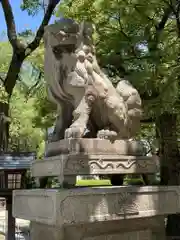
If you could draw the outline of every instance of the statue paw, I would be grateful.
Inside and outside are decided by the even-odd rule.
[[[97,136],[97,138],[103,139],[107,139],[112,140],[116,139],[117,135],[118,134],[114,131],[108,130],[103,130],[105,129],[98,131]]]
[[[72,127],[71,127],[65,130],[65,139],[70,138],[82,138],[84,134],[85,129],[82,127],[74,126]]]

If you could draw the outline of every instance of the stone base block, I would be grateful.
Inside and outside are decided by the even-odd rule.
[[[180,187],[171,186],[167,187],[104,187],[82,188],[67,190],[44,189],[24,190],[15,190],[13,193],[13,213],[14,217],[29,220],[33,223],[31,227],[32,231],[31,240],[37,240],[41,239],[46,240],[120,240],[165,240],[164,233],[165,227],[164,218],[169,214],[180,212]]]
[[[35,222],[31,223],[31,240],[37,240],[41,239],[46,240],[120,240],[118,239],[125,240],[165,240],[163,217],[153,217],[151,218],[134,220],[125,221],[127,220],[117,221],[113,222],[113,221],[101,223],[82,224],[78,226],[77,225],[73,226],[66,226],[63,228],[57,228],[57,227],[39,223]],[[132,229],[129,229],[129,224],[131,225]]]
[[[31,222],[31,227],[30,232],[31,240],[61,240],[65,240],[64,237],[64,230],[62,228],[58,228],[55,226],[53,226],[42,224],[35,222]]]
[[[125,155],[140,156],[144,155],[145,151],[146,151],[143,142],[134,140],[117,140],[113,142],[109,140],[105,139],[91,138],[73,138],[71,139],[65,139],[55,142],[48,143],[46,151],[46,155],[49,156],[55,156],[61,154],[81,153],[93,155],[101,154],[106,155],[108,154],[113,155]]]
[[[124,186],[122,187],[103,187],[83,188],[71,189],[67,190],[61,189],[57,190],[53,189],[16,190],[13,193],[13,213],[15,217],[50,225],[62,227],[66,225],[76,225],[99,222],[103,222],[121,220],[137,219],[172,214],[180,212],[180,187],[175,187],[171,186],[165,187],[138,187]]]
[[[131,174],[145,174],[147,175],[157,173],[159,168],[159,158],[153,157],[143,156],[143,146],[142,142],[138,141],[122,140],[118,140],[112,143],[108,140],[96,139],[66,139],[58,142],[54,142],[49,144],[47,148],[47,155],[50,157],[47,157],[43,160],[39,161],[35,161],[32,165],[32,175],[37,178],[46,177],[53,177],[55,176],[59,178],[59,181],[62,186],[74,186],[76,181],[76,176],[81,175],[109,175],[116,174],[120,175]]]
[[[158,165],[156,161],[153,157],[141,156],[112,155],[108,154],[109,155],[96,155],[74,154],[61,154],[61,155],[50,157],[40,161],[35,161],[32,165],[32,175],[35,177],[54,176],[58,176],[61,180],[64,176],[91,175],[97,175],[126,174],[140,174],[144,173],[149,174],[156,173],[158,170]]]

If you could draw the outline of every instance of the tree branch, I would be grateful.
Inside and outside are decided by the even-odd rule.
[[[0,74],[0,81],[4,84],[5,79],[6,75],[1,73]],[[3,77],[3,75],[4,75],[4,76]]]
[[[118,22],[120,28],[120,32],[128,41],[130,45],[130,48],[134,56],[137,56],[134,46],[130,38],[125,32],[121,21],[121,17],[120,12],[117,17],[116,18],[116,19]]]
[[[140,10],[142,6],[141,4],[136,4],[135,3],[134,8],[138,13],[144,17],[149,21],[153,22],[154,23],[155,22],[154,18],[152,18],[148,16],[142,11]]]
[[[39,45],[44,33],[44,29],[46,25],[47,26],[51,17],[56,6],[56,4],[60,1],[54,1],[50,0],[45,14],[41,24],[39,28],[33,41],[27,46],[26,51],[26,57],[32,53]]]
[[[164,28],[168,19],[169,19],[170,13],[171,15],[173,8],[172,10],[172,6],[168,6],[164,11],[164,13],[161,20],[158,24],[157,26],[156,24],[156,34],[161,33],[161,32]]]
[[[178,0],[176,0],[176,5],[174,6],[176,7],[172,6],[173,10],[173,12],[176,18],[176,22],[177,30],[178,38],[180,38],[180,1]]]
[[[12,10],[12,8],[9,2],[9,0],[1,0],[1,2],[3,10],[6,23],[7,27],[7,32],[8,38],[13,48],[14,49],[18,49],[23,48],[24,50],[24,47],[20,42],[17,37],[16,27],[14,17]]]
[[[30,54],[38,47],[44,33],[44,27],[48,24],[52,14],[56,6],[59,2],[61,0],[49,0],[49,2],[45,15],[33,41],[26,47],[18,40],[15,23],[13,14],[11,6],[9,2],[9,0],[0,0],[0,1],[2,5],[6,21],[9,40],[13,48],[14,49],[12,58],[6,77],[4,83],[5,88],[10,98],[17,80],[23,62],[26,57]]]
[[[160,36],[165,27],[166,24],[168,20],[170,15],[172,12],[173,11],[172,6],[168,5],[164,10],[164,13],[160,21],[155,27],[156,30],[154,38],[154,44],[153,42],[151,49],[149,50],[157,50],[157,44],[158,46]]]
[[[28,98],[36,87],[37,87],[41,80],[42,78],[43,74],[40,70],[38,78],[36,82],[33,86],[30,87],[30,90],[29,88],[26,94],[26,99],[28,99]]]
[[[4,85],[4,80],[0,75],[0,80]]]

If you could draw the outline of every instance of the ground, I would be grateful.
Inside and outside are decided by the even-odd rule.
[[[111,185],[109,180],[78,180],[76,186],[90,186],[105,185],[106,186],[107,185]]]
[[[105,180],[78,180],[76,186],[95,186],[99,185],[104,186],[111,185],[110,180],[103,179]],[[143,181],[141,177],[137,178],[131,179],[127,177],[124,179],[124,183],[125,185],[128,184],[132,185],[136,184],[138,185],[142,183]]]

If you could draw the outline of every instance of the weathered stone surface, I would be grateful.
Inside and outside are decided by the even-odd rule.
[[[41,239],[46,240],[105,240],[117,240],[121,239],[126,240],[164,240],[164,226],[162,217],[151,218],[147,218],[143,219],[139,219],[133,220],[135,219],[128,220],[128,225],[126,220],[105,222],[103,223],[83,224],[70,226],[66,226],[62,228],[57,228],[59,227],[44,224],[35,222],[32,222],[32,226],[31,237],[32,240],[37,240]],[[129,226],[132,226],[131,231],[129,231]]]
[[[141,101],[139,93],[128,81],[121,79],[115,88],[109,78],[103,72],[98,64],[92,39],[93,29],[92,25],[88,23],[78,23],[72,20],[67,19],[48,26],[45,29],[44,39],[45,45],[45,79],[47,83],[48,93],[50,99],[57,104],[57,109],[61,109],[61,113],[58,112],[58,116],[53,137],[53,141],[57,141],[64,138],[71,138],[75,137],[80,138],[86,136],[88,130],[88,136],[101,138],[118,139],[128,139],[134,136],[140,127],[141,109]],[[88,125],[90,121],[92,126]]]
[[[170,213],[175,213],[180,211],[180,187],[118,187],[108,188],[103,187],[101,188],[87,188],[68,190],[43,190],[39,189],[33,190],[16,190],[13,194],[13,216],[21,218],[31,220],[31,240],[37,240],[41,239],[48,240],[120,240],[164,240],[165,233],[164,216]]]
[[[110,232],[106,235],[102,234],[102,236],[96,226],[92,235],[92,236],[87,233],[86,232],[86,227],[88,226],[82,226],[81,224],[81,228],[76,227],[73,229],[67,227],[64,229],[58,229],[58,228],[46,225],[33,222],[32,224],[31,239],[34,240],[41,240],[39,239],[48,240],[117,240],[121,239],[126,240],[151,240],[152,233],[149,229],[147,230],[124,232],[124,233],[117,229],[117,232],[113,234],[110,228]],[[94,226],[91,225],[92,230]],[[160,240],[162,239],[157,239]]]
[[[14,216],[20,218],[61,227],[62,226],[86,223],[103,222],[126,219],[135,219],[171,214],[175,213],[180,211],[180,187],[173,187],[118,187],[84,188],[69,190],[43,190],[39,189],[35,190],[18,190],[14,191],[13,202],[14,206],[13,211]]]
[[[150,240],[151,238],[151,231],[149,230],[145,230],[143,231],[134,231],[130,232],[120,233],[109,234],[104,236],[104,235],[99,236],[91,237],[84,238],[84,240],[117,240],[121,239],[126,240],[139,240],[141,239],[146,240]]]
[[[31,222],[31,230],[30,232],[31,240],[62,240],[66,240],[66,238],[64,238],[64,233],[63,229],[58,228],[55,226],[48,225],[42,224],[35,222]]]
[[[80,153],[89,154],[94,154],[117,155],[117,154],[121,155],[140,156],[144,155],[145,151],[145,147],[141,141],[129,140],[117,140],[113,142],[108,141],[110,140],[104,139],[97,139],[89,138],[91,139],[85,138],[86,139],[80,138],[78,139],[66,139],[55,142],[52,142],[47,145],[46,153],[47,151],[47,156],[52,156],[62,154]]]
[[[111,154],[104,155],[100,155],[72,154],[66,155],[60,154],[62,155],[47,158],[44,160],[39,161],[35,161],[32,165],[32,174],[34,177],[51,176],[57,176],[62,177],[68,175],[78,175],[99,174],[97,175],[104,174],[130,174],[137,173],[135,174],[142,173],[153,173],[157,172],[158,166],[157,161],[153,157],[141,156],[137,156],[110,155]]]
[[[143,144],[139,141],[125,140],[117,140],[114,142],[110,142],[109,140],[101,139],[70,139],[62,140],[58,142],[50,143],[47,151],[51,156],[47,157],[43,160],[39,161],[35,161],[32,165],[32,174],[34,177],[53,176],[58,176],[61,184],[66,176],[88,175],[88,174],[92,175],[119,174],[139,174],[143,173],[152,174],[157,172],[159,167],[159,162],[158,158],[143,156],[144,148]]]

